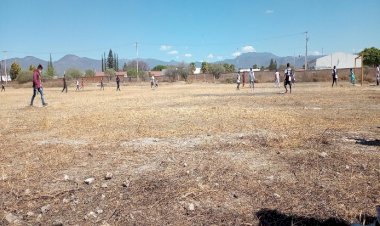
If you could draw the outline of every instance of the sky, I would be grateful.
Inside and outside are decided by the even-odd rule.
[[[367,47],[380,47],[380,0],[221,0],[61,0],[0,0],[0,51],[8,51],[0,53],[0,59],[16,57],[34,56],[46,60],[52,55],[53,61],[57,60],[67,54],[74,54],[81,57],[100,59],[103,53],[111,49],[118,54],[120,59],[129,59],[136,58],[136,41],[139,58],[153,58],[167,61],[172,60],[189,62],[196,61],[205,61],[212,62],[225,59],[230,59],[247,52],[270,52],[280,56],[305,55],[305,31],[308,31],[309,40],[308,45],[309,55],[326,54],[337,51],[355,53]]]

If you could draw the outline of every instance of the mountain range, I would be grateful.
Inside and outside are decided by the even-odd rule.
[[[270,63],[271,59],[275,59],[278,65],[283,65],[289,63],[298,67],[302,67],[304,64],[304,56],[291,57],[293,56],[281,57],[277,56],[271,53],[264,52],[260,53],[257,52],[245,53],[233,59],[227,59],[220,61],[214,63],[223,63],[234,64],[238,68],[247,68],[251,67],[255,64],[260,67],[262,66],[267,67]],[[58,75],[62,75],[64,71],[70,68],[75,68],[83,71],[90,69],[97,71],[101,71],[101,60],[93,59],[85,57],[80,57],[75,55],[69,54],[56,61],[53,61],[53,65],[55,70]],[[17,62],[21,67],[22,69],[27,70],[30,65],[35,65],[42,64],[46,68],[49,62],[32,56],[28,56],[23,58],[12,58],[7,60],[7,65],[9,65],[13,62]],[[157,65],[177,65],[182,62],[174,61],[163,61],[155,59],[148,58],[146,59],[139,59],[139,61],[144,61],[151,68]],[[312,55],[314,56],[308,56],[308,62],[312,61],[322,56]],[[119,59],[119,65],[123,65],[124,63],[134,59],[126,60],[128,59]],[[195,62],[197,67],[200,67],[202,62]]]

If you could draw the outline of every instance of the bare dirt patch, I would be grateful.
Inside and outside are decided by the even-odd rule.
[[[66,225],[256,225],[347,225],[355,220],[359,214],[374,216],[374,206],[380,203],[380,91],[375,87],[355,87],[347,86],[332,88],[326,83],[297,83],[292,95],[285,95],[271,84],[259,84],[252,95],[248,87],[236,92],[234,85],[211,84],[162,84],[158,89],[150,91],[149,86],[126,86],[119,93],[109,86],[103,93],[95,87],[87,87],[85,92],[61,93],[58,88],[46,88],[45,93],[49,106],[45,108],[39,107],[39,100],[34,101],[37,107],[27,107],[31,94],[31,89],[9,89],[0,95],[0,140],[0,224],[43,225],[61,224]],[[84,179],[95,178],[91,184],[85,184]],[[112,178],[105,179],[107,173],[112,173]]]

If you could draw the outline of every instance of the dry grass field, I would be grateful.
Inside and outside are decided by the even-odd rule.
[[[248,87],[236,92],[234,84],[187,84],[183,83],[163,84],[157,89],[152,91],[148,84],[121,87],[121,92],[116,92],[113,86],[101,92],[95,85],[86,87],[84,91],[76,92],[69,86],[69,93],[61,93],[59,88],[45,88],[45,94],[49,107],[43,107],[37,95],[34,108],[28,106],[32,92],[31,88],[8,89],[0,95],[0,225],[250,225],[347,225],[368,214],[367,220],[375,215],[375,205],[380,204],[380,88],[373,86],[351,87],[348,82],[332,89],[330,83],[297,83],[291,95],[279,93],[284,90],[273,88],[273,84],[259,83],[252,94]],[[83,181],[94,177],[94,182],[87,184]]]

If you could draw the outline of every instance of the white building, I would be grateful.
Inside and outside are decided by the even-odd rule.
[[[194,74],[201,74],[201,68],[197,68],[199,67],[195,68]]]
[[[355,58],[359,57],[358,56],[350,53],[337,52],[329,55],[324,56],[320,58],[318,58],[314,61],[310,62],[309,67],[313,67],[317,70],[324,69],[329,69],[333,68],[334,65],[338,68],[336,69],[349,68],[354,68],[355,66]],[[359,59],[357,60],[356,61],[356,67],[361,67],[361,60]]]

